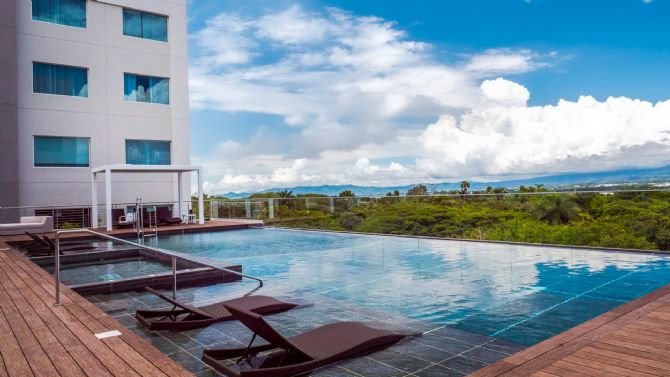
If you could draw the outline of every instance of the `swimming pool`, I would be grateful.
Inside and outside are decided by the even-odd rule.
[[[532,345],[577,325],[613,308],[650,292],[670,282],[670,256],[652,254],[440,240],[384,236],[361,235],[262,228],[218,232],[171,235],[161,235],[157,241],[157,246],[197,256],[241,264],[245,273],[265,279],[266,285],[259,293],[297,296],[315,294],[440,325],[444,325],[525,345]],[[231,285],[231,295],[243,292],[253,281]]]

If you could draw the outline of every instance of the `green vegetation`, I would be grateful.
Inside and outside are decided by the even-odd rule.
[[[276,200],[274,223],[284,226],[390,234],[401,234],[473,239],[604,247],[670,250],[670,192],[647,192],[604,194],[578,193],[531,195],[505,194],[507,190],[491,188],[488,192],[496,195],[474,195],[403,197],[396,192],[380,198],[334,198],[332,208],[329,203],[330,198],[318,198],[306,200]],[[428,193],[426,186],[420,185],[409,190],[408,195],[419,195]],[[534,187],[525,187],[518,192],[537,192],[546,191],[542,185]],[[462,184],[461,191],[467,191],[469,185]]]

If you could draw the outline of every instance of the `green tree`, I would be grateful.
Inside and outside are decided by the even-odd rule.
[[[356,194],[351,190],[345,190],[341,192],[340,192],[338,196],[341,197],[356,197]]]
[[[546,195],[537,201],[532,208],[532,212],[535,217],[552,225],[561,224],[566,224],[578,217],[580,209],[579,205],[571,198],[566,195]]]
[[[467,193],[470,187],[470,182],[466,181],[468,180],[464,180],[460,182],[460,190],[462,194],[463,194]]]
[[[426,186],[422,184],[413,187],[408,190],[407,193],[408,196],[415,196],[426,195],[428,194],[428,190]]]
[[[393,192],[389,192],[385,195],[388,196],[400,196],[400,194],[399,190],[394,190]]]
[[[293,192],[291,190],[285,189],[281,191],[276,194],[281,198],[285,198],[283,199],[289,198],[293,198],[294,196]]]

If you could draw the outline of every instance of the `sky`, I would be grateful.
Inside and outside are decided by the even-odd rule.
[[[278,187],[344,184],[384,186],[462,180],[495,180],[567,173],[658,167],[670,164],[670,32],[670,0],[351,0],[189,0],[189,66],[191,149],[192,163],[205,167],[205,191],[209,193],[246,192]]]

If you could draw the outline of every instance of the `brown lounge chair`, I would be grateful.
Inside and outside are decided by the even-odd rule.
[[[156,207],[156,216],[159,223],[170,225],[176,225],[182,223],[182,219],[178,217],[174,217],[168,207]]]
[[[339,322],[326,325],[286,339],[267,323],[263,317],[238,306],[224,305],[234,316],[253,332],[253,336],[247,348],[223,349],[204,349],[202,359],[203,361],[227,376],[240,377],[284,377],[300,375],[335,362],[364,355],[390,346],[407,336],[393,331],[376,329],[359,322]],[[258,353],[271,351],[264,360],[256,363],[253,359]],[[252,346],[257,335],[264,339],[270,344]],[[230,368],[237,363],[238,370]],[[231,359],[235,359],[235,364],[230,363]]]
[[[262,314],[271,314],[286,311],[298,306],[297,304],[284,302],[271,297],[258,295],[242,297],[200,307],[189,306],[164,295],[149,287],[144,288],[174,306],[171,310],[137,310],[136,317],[140,323],[150,330],[155,331],[165,330],[180,331],[207,326],[214,323],[235,319],[232,313],[225,308],[224,304],[234,304],[254,312]]]
[[[26,247],[26,250],[29,254],[37,256],[52,255],[55,253],[55,243],[44,234],[41,238],[36,235],[29,232],[25,232],[34,242],[38,246]],[[68,241],[70,242],[61,242],[60,249],[62,255],[67,252],[94,251],[98,250],[98,248],[78,242]]]

